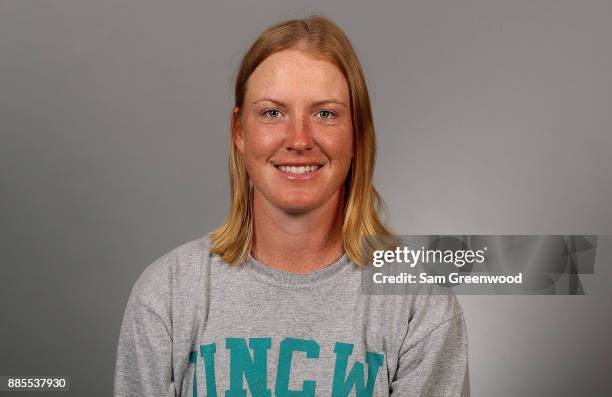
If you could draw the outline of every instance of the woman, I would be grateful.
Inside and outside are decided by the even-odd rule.
[[[324,17],[314,17],[280,23],[263,32],[243,58],[237,78],[230,141],[231,210],[224,224],[213,233],[174,249],[147,267],[132,289],[121,329],[115,378],[115,396],[151,395],[234,396],[400,396],[452,396],[468,394],[467,348],[466,331],[461,310],[453,294],[378,296],[361,294],[360,269],[368,265],[367,254],[374,247],[364,245],[363,236],[382,243],[394,239],[378,217],[378,195],[372,184],[375,153],[375,141],[369,97],[360,65],[348,39],[336,25]]]

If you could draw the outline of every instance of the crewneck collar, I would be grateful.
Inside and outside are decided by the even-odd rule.
[[[288,286],[312,286],[323,283],[334,278],[338,275],[350,269],[351,265],[347,255],[344,254],[330,264],[317,271],[312,272],[300,273],[290,272],[274,268],[259,261],[254,258],[249,254],[245,262],[246,266],[251,269],[267,281],[276,284],[280,284]]]

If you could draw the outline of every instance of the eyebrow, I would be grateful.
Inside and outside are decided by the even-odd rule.
[[[312,104],[313,107],[331,103],[337,104],[346,107],[346,105],[344,102],[334,99],[327,99],[319,101],[318,101]],[[281,107],[287,108],[288,106],[284,102],[270,98],[262,98],[252,102],[253,105],[263,101],[268,101],[273,103]]]

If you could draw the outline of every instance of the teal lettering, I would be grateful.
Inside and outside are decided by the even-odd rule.
[[[280,345],[280,349],[277,370],[275,393],[276,397],[315,397],[316,382],[312,380],[304,380],[302,390],[289,390],[289,384],[293,351],[306,352],[306,358],[315,359],[319,357],[320,347],[316,341],[312,340],[297,339],[291,338],[285,338]]]
[[[271,390],[267,388],[267,350],[271,348],[271,338],[249,338],[249,347],[248,349],[245,338],[226,338],[226,349],[230,350],[230,388],[225,393],[225,397],[246,397],[246,391],[243,387],[243,374],[247,381],[249,389],[253,397],[271,397]],[[253,356],[252,358],[249,349],[253,350]]]
[[[200,345],[200,353],[203,358],[205,371],[206,381],[206,389],[207,397],[217,397],[215,370],[214,357],[216,350],[216,346],[213,342],[212,344]]]
[[[332,397],[347,397],[354,386],[357,397],[371,397],[373,394],[373,390],[379,368],[383,365],[384,355],[378,353],[366,352],[366,362],[368,366],[367,385],[364,379],[364,364],[358,361],[354,365],[347,377],[346,374],[349,356],[352,354],[354,345],[339,342],[335,342],[334,353],[336,353],[336,361],[333,379]]]
[[[197,389],[197,351],[191,351],[189,356],[190,362],[194,364],[193,384],[192,391],[192,395],[193,397],[197,397],[198,396]]]

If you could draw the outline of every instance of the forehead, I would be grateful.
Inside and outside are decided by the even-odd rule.
[[[256,100],[261,97],[272,97],[287,100],[299,98],[318,100],[324,97],[328,99],[332,98],[348,102],[349,92],[347,82],[339,68],[331,62],[321,57],[299,49],[287,49],[273,54],[266,58],[255,70],[248,79],[247,84],[246,96],[247,100]]]

